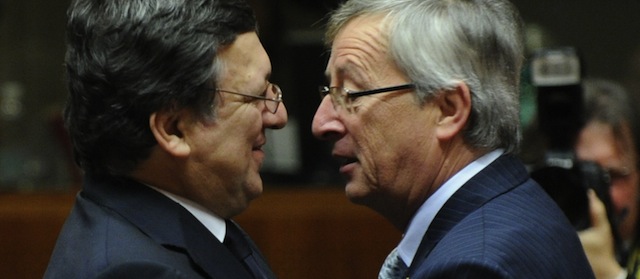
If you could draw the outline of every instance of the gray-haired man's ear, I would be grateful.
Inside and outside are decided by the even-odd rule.
[[[439,140],[448,140],[461,133],[467,123],[469,117],[471,112],[471,94],[468,87],[465,83],[461,82],[453,89],[444,91],[439,94],[434,100],[435,104],[439,109],[441,114],[438,120],[436,130],[436,135]]]

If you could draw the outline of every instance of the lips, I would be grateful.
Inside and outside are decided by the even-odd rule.
[[[258,164],[258,168],[260,168],[264,159],[265,155],[264,151],[262,150],[262,146],[264,145],[257,145],[252,148],[252,155],[254,159],[257,163]]]
[[[256,151],[258,150],[262,150],[262,148],[266,143],[266,138],[265,140],[262,136],[261,139],[257,140],[254,144],[252,148],[252,150]]]
[[[340,163],[340,167],[339,172],[343,174],[347,175],[353,171],[359,161],[354,157],[338,156],[334,155],[334,156]]]
[[[340,163],[340,172],[344,174],[348,174],[352,172],[357,165],[359,161],[354,151],[355,149],[349,140],[340,140],[335,142],[333,147],[332,154],[333,158],[337,160],[338,163]]]
[[[342,158],[341,161],[342,159],[342,164],[340,165],[347,165],[349,164],[358,162],[357,158]]]
[[[252,146],[252,152],[254,159],[258,161],[259,166],[261,165],[264,158],[265,154],[262,148],[266,143],[266,140],[263,138],[259,140]]]

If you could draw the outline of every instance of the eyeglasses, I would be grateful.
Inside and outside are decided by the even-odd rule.
[[[266,107],[270,112],[274,114],[276,113],[280,103],[282,102],[282,98],[283,92],[277,84],[269,83],[265,91],[265,96],[245,94],[221,89],[216,89],[217,92],[221,92],[226,93],[237,95],[250,98],[254,100],[263,100]],[[270,92],[277,97],[273,98],[266,97]]]
[[[321,86],[319,89],[321,100],[327,95],[331,95],[331,99],[334,106],[334,108],[339,107],[343,108],[350,112],[353,112],[353,99],[362,96],[401,90],[414,89],[416,84],[409,83],[407,84],[381,88],[363,91],[353,92],[346,88],[342,87],[337,87]]]

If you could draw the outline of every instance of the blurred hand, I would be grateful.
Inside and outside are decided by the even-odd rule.
[[[588,195],[589,195],[591,227],[582,231],[578,232],[580,240],[597,279],[611,279],[618,278],[624,271],[617,261],[615,256],[613,235],[612,234],[609,221],[607,218],[605,207],[603,203],[597,196],[593,190],[589,190]]]

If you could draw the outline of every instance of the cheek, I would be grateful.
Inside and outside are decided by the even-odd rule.
[[[257,138],[261,132],[262,128],[262,119],[259,111],[251,104],[245,104],[242,108],[236,111],[232,116],[225,119],[221,124],[221,128],[218,133],[220,134],[220,140],[226,143],[234,146],[252,144]]]
[[[633,205],[638,199],[638,189],[634,186],[633,182],[638,183],[632,179],[627,180],[629,181],[615,182],[611,185],[610,193],[612,201],[615,207],[620,210],[621,209]]]
[[[200,135],[196,144],[199,148],[199,155],[211,162],[215,162],[216,167],[220,167],[220,165],[229,165],[223,168],[237,168],[249,162],[251,157],[252,146],[259,136],[261,129],[261,122],[258,113],[246,113],[241,115],[236,113],[228,117],[218,119],[215,125],[206,128]]]
[[[409,143],[407,134],[398,133],[397,127],[390,127],[376,126],[369,129],[365,129],[360,133],[354,136],[358,156],[366,179],[382,188],[389,187],[398,177],[402,173],[408,169],[403,169],[404,161],[410,159],[411,151],[415,151],[413,146]]]

